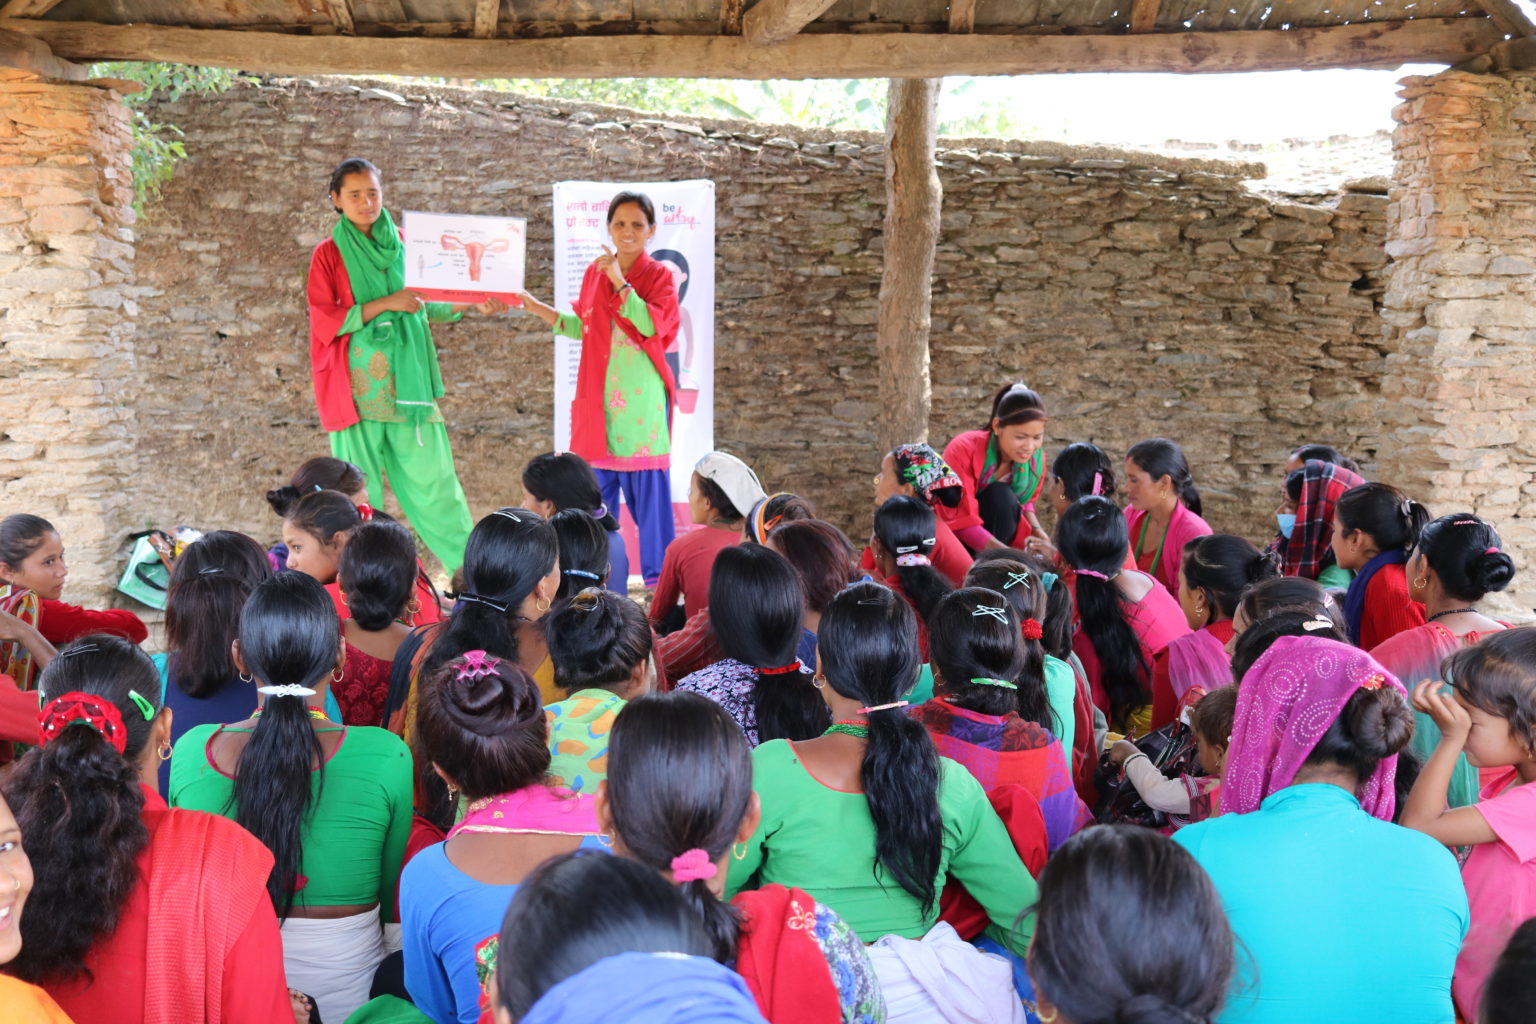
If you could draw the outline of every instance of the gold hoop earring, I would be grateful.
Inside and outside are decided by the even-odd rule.
[[[161,761],[168,761],[172,755],[172,745],[168,742],[162,745],[157,751],[157,755]]]
[[[406,608],[406,613],[408,617],[413,617],[420,613],[420,604],[419,600],[413,598]]]
[[[599,844],[606,848],[612,848],[614,843],[613,837],[605,832],[600,832],[598,835],[598,840]]]
[[[332,682],[338,684],[344,680],[344,672],[341,670],[333,670],[331,676]]]
[[[1412,586],[1416,589],[1423,589],[1427,588],[1428,582],[1427,575],[1422,575],[1412,580]]]
[[[734,860],[741,861],[745,859],[747,851],[747,845],[744,841],[733,845],[732,852],[732,856]]]
[[[1035,1010],[1035,1015],[1040,1024],[1053,1024],[1057,1019],[1059,1015],[1059,1008],[1053,1007],[1049,1016],[1044,1015],[1040,1010],[1037,1003]]]
[[[551,601],[547,598],[540,598],[535,604],[536,610],[541,614],[547,612],[551,606]]]
[[[251,684],[255,681],[253,675],[248,673],[241,673],[239,676],[240,681],[247,684]]]
[[[827,681],[824,675],[815,675],[812,680],[813,684],[817,689],[821,689],[825,687]]]

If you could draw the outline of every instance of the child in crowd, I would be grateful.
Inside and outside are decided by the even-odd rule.
[[[746,515],[766,495],[755,473],[740,458],[717,451],[706,454],[695,466],[690,485],[689,506],[693,523],[704,528],[686,533],[668,546],[648,615],[661,632],[672,632],[684,622],[675,616],[677,605],[682,604],[684,618],[691,618],[708,605],[710,571],[720,550],[740,544]]]
[[[1399,633],[1426,623],[1423,606],[1411,600],[1404,566],[1430,516],[1427,508],[1387,484],[1369,483],[1350,489],[1337,500],[1332,546],[1337,566],[1355,573],[1345,597],[1344,614],[1351,642],[1368,651]]]
[[[1116,486],[1113,462],[1103,449],[1091,443],[1077,442],[1066,446],[1050,464],[1051,482],[1047,491],[1054,513],[1059,518],[1074,501],[1086,495],[1102,496],[1114,501]],[[1058,556],[1049,536],[1038,532],[1027,539],[1024,550],[1045,560],[1053,566],[1057,564]],[[1127,568],[1135,568],[1134,563],[1128,561]]]
[[[1121,739],[1110,750],[1111,762],[1123,766],[1126,776],[1148,807],[1172,815],[1175,828],[1219,814],[1219,791],[1226,760],[1237,702],[1237,686],[1229,685],[1207,692],[1189,712],[1189,726],[1195,733],[1201,775],[1181,775],[1175,779],[1165,778],[1134,743]]]
[[[335,491],[346,496],[361,510],[371,508],[365,478],[357,466],[340,459],[326,456],[312,458],[303,463],[293,475],[289,484],[267,491],[265,495],[266,501],[280,518],[286,518],[296,503],[307,494],[323,490]],[[287,545],[280,541],[269,549],[268,554],[274,573],[287,567],[288,551]]]
[[[1536,673],[1536,628],[1501,631],[1450,656],[1442,670],[1453,691],[1447,695],[1437,679],[1419,682],[1412,694],[1414,708],[1432,717],[1442,736],[1412,789],[1401,823],[1426,833],[1449,847],[1472,846],[1462,872],[1471,909],[1471,925],[1457,963],[1453,991],[1457,1007],[1466,1021],[1478,1020],[1485,985],[1496,959],[1519,924],[1536,914],[1536,675]],[[1504,769],[1484,785],[1478,802],[1470,807],[1446,808],[1447,793],[1457,761],[1464,751],[1473,768]]]
[[[352,529],[340,556],[337,583],[342,602],[351,615],[341,622],[346,658],[341,680],[333,685],[345,725],[381,726],[395,654],[411,631],[410,617],[420,609],[415,589],[417,553],[413,537],[398,523],[379,521],[363,523]]]
[[[292,504],[283,520],[283,541],[288,551],[285,568],[305,573],[323,586],[330,587],[336,582],[342,550],[346,543],[348,531],[363,521],[358,509],[349,498],[339,492],[323,490],[304,495]],[[341,607],[340,592],[336,588],[332,596]]]

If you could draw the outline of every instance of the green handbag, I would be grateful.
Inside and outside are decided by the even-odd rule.
[[[160,531],[149,531],[135,536],[135,543],[117,587],[118,591],[154,609],[164,610],[167,602],[167,594],[170,576],[170,568],[151,539],[158,536],[168,547],[172,542],[168,535]]]

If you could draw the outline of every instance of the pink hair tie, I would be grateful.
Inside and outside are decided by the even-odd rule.
[[[1500,553],[1500,548],[1496,546],[1490,547],[1485,550],[1484,554]]]
[[[895,702],[872,706],[862,707],[858,709],[858,713],[867,714],[876,711],[892,709],[898,709],[909,705],[908,701],[902,700]]]
[[[712,878],[717,874],[718,868],[711,860],[706,850],[699,848],[693,848],[673,858],[670,864],[674,880],[679,883],[684,883]]]
[[[1093,480],[1092,495],[1099,495],[1102,484],[1102,472],[1095,472]]]
[[[457,682],[477,680],[495,674],[496,666],[500,663],[500,659],[489,655],[483,650],[472,650],[465,653],[462,657],[462,663],[457,670],[455,678]]]
[[[1080,569],[1075,571],[1075,575],[1091,577],[1107,582],[1112,578],[1104,573],[1090,570],[1082,570]]]

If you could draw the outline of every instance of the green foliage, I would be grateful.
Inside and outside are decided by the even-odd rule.
[[[88,72],[91,77],[134,81],[145,86],[144,91],[124,97],[133,114],[133,134],[132,165],[135,190],[135,208],[141,212],[145,204],[159,198],[164,186],[172,177],[176,163],[186,155],[181,130],[175,125],[152,122],[142,108],[149,99],[175,100],[189,93],[216,93],[224,91],[242,79],[239,73],[228,69],[197,67],[165,63],[105,62],[91,65]]]

